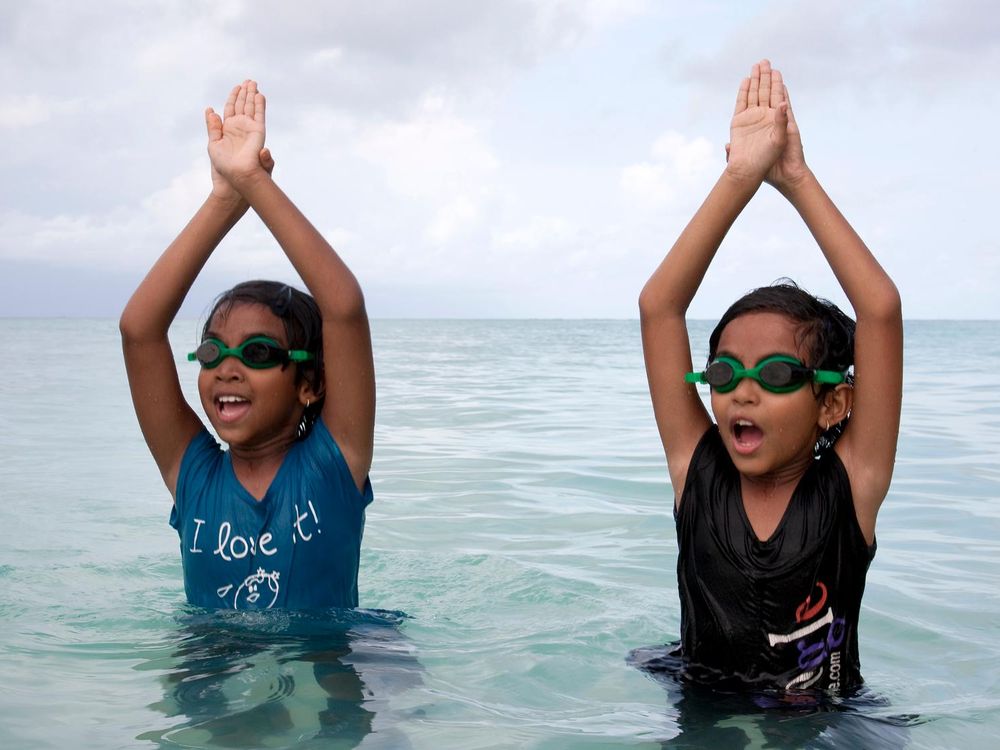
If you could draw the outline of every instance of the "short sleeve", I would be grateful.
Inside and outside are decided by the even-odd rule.
[[[208,430],[203,428],[191,441],[185,450],[180,466],[175,494],[175,502],[170,517],[170,525],[177,529],[187,509],[187,502],[191,495],[192,482],[197,481],[200,476],[202,482],[210,471],[213,463],[218,461],[222,449]]]
[[[370,478],[366,477],[363,489],[359,491],[346,460],[335,440],[322,420],[318,419],[314,425],[312,431],[306,439],[310,460],[314,461],[316,470],[330,481],[340,486],[344,498],[362,510],[373,501],[373,493]]]

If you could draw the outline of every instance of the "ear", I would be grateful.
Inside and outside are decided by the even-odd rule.
[[[298,397],[300,402],[304,407],[312,403],[316,403],[323,395],[321,388],[318,394],[307,378],[302,378],[298,388]]]
[[[818,425],[823,432],[830,426],[837,424],[842,421],[850,414],[853,404],[853,388],[846,384],[841,384],[826,392],[823,396],[818,416]]]

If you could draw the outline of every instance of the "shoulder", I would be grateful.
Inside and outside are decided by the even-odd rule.
[[[359,490],[354,480],[347,462],[340,447],[320,416],[314,424],[309,434],[298,443],[289,454],[289,459],[295,464],[294,469],[308,481],[316,481],[328,486],[334,486],[348,498],[365,506],[371,502],[373,497],[370,481],[366,478],[363,488]]]
[[[177,486],[177,494],[180,495],[193,476],[201,476],[206,472],[210,471],[220,463],[225,453],[222,447],[206,428],[202,428],[190,441],[183,454],[179,470]]]
[[[718,481],[720,477],[728,475],[727,469],[734,468],[723,443],[718,427],[712,423],[699,440],[688,464],[683,491],[677,502],[678,509],[691,499],[706,495]]]
[[[817,515],[828,515],[830,524],[840,529],[858,543],[858,549],[864,549],[869,559],[874,553],[875,546],[874,531],[874,523],[867,526],[857,501],[853,482],[840,454],[834,449],[828,449],[814,463],[814,468],[803,480],[803,486],[813,501],[812,512]]]

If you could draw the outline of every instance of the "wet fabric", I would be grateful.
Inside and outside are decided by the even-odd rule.
[[[681,600],[681,651],[686,679],[722,686],[841,692],[862,682],[858,652],[858,621],[867,570],[876,548],[868,546],[858,525],[846,470],[836,453],[829,449],[809,467],[793,493],[786,512],[769,540],[758,540],[744,511],[739,474],[727,453],[716,425],[704,435],[693,455],[676,521],[679,548],[678,577]]]
[[[342,453],[320,419],[307,437],[291,446],[264,497],[258,501],[241,485],[234,472],[230,456],[206,430],[197,435],[186,450],[179,473],[175,505],[169,521],[179,534],[187,601],[201,607],[239,609],[356,607],[358,603],[357,577],[366,506],[372,501],[372,489],[367,479],[363,493],[358,490]]]

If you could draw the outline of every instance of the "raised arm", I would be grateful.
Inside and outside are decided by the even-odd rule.
[[[234,115],[225,119],[220,137],[209,146],[213,165],[249,203],[276,239],[316,300],[322,314],[326,396],[321,417],[342,451],[358,487],[362,487],[368,475],[373,451],[375,403],[374,368],[369,326],[362,291],[352,272],[322,236],[277,185],[255,157],[263,143],[266,101],[252,80],[242,85],[236,98]]]
[[[765,176],[783,150],[786,138],[786,108],[781,77],[766,60],[753,66],[751,74],[740,86],[732,122],[726,169],[642,291],[639,301],[644,357],[656,422],[666,455],[676,502],[680,501],[689,462],[697,443],[711,422],[693,384],[684,383],[684,374],[693,368],[686,324],[686,312],[728,230],[763,182]]]
[[[789,103],[788,122],[788,146],[766,177],[796,208],[814,237],[854,309],[857,322],[855,338],[855,379],[850,422],[835,446],[848,471],[858,520],[869,543],[874,540],[876,514],[888,491],[893,469],[899,428],[902,391],[903,332],[900,296],[893,282],[823,189],[805,162],[797,125]]]
[[[212,169],[213,191],[192,219],[160,257],[129,300],[119,321],[126,369],[135,410],[144,438],[170,492],[174,495],[181,459],[188,444],[201,427],[199,418],[183,397],[167,336],[169,327],[196,277],[219,242],[247,210],[249,206],[219,173]],[[208,109],[206,119],[210,140],[221,128],[221,119]],[[258,149],[257,156],[263,170],[269,171],[274,165],[268,150]],[[234,109],[237,92],[235,88],[226,104],[226,112]]]

